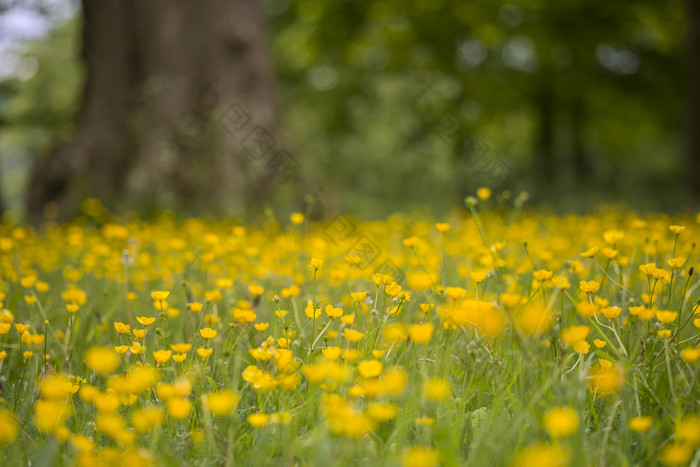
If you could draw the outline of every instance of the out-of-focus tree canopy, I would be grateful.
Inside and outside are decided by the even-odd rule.
[[[439,211],[451,209],[476,187],[485,185],[514,192],[527,189],[536,200],[551,202],[562,208],[576,208],[586,203],[620,198],[642,208],[682,208],[682,138],[687,34],[685,4],[679,0],[622,2],[569,0],[512,2],[427,0],[413,2],[379,1],[265,0],[264,5],[270,25],[270,50],[274,65],[285,143],[301,164],[296,198],[285,197],[280,203],[298,207],[304,195],[321,192],[325,203],[346,210],[377,214],[417,205]],[[6,110],[4,133],[18,131],[26,125],[19,116],[36,115],[35,124],[58,134],[76,105],[61,99],[74,98],[79,76],[66,51],[74,47],[75,22],[70,22],[27,50],[38,60],[39,69],[31,79],[18,83]],[[71,64],[56,76],[51,70],[60,61]],[[487,169],[498,163],[500,172]]]
[[[551,196],[568,196],[574,202],[582,193],[597,198],[606,195],[635,196],[643,183],[650,198],[673,203],[680,192],[681,149],[680,138],[684,85],[684,4],[679,1],[651,2],[560,1],[472,2],[443,1],[395,2],[326,2],[310,0],[289,3],[279,0],[265,3],[273,15],[275,55],[292,134],[298,145],[311,154],[317,177],[330,185],[358,185],[361,199],[347,201],[375,204],[378,197],[392,205],[406,201],[433,203],[452,199],[476,185],[493,183],[489,177],[471,170],[459,158],[459,137],[444,143],[444,115],[458,115],[468,131],[475,131],[489,148],[489,154],[509,163],[514,173],[506,185],[530,190],[540,199],[558,201]],[[426,88],[434,108],[427,116],[411,110],[410,102]]]

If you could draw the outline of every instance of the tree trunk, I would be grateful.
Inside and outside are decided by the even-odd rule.
[[[281,178],[276,144],[276,110],[272,90],[271,67],[268,61],[260,3],[256,0],[83,0],[83,58],[86,74],[82,109],[73,140],[55,148],[35,165],[30,176],[28,211],[33,222],[40,221],[44,205],[55,201],[62,219],[75,215],[81,199],[87,196],[98,197],[113,209],[143,211],[169,208],[189,212],[238,212],[266,196],[274,178]],[[289,170],[290,155],[283,168]]]
[[[547,184],[542,186],[551,186],[555,179],[557,172],[554,143],[555,133],[555,120],[556,98],[555,91],[550,84],[549,74],[543,74],[542,81],[539,85],[535,98],[537,109],[539,113],[539,126],[536,141],[535,158],[536,156],[534,167],[536,171],[534,179]]]
[[[686,105],[685,138],[685,172],[687,193],[694,199],[700,199],[700,0],[687,0],[688,33],[687,40],[687,89],[685,101]]]
[[[574,173],[574,180],[580,187],[590,179],[590,165],[585,148],[584,139],[585,111],[583,99],[580,95],[575,95],[571,104],[572,149],[571,160]]]

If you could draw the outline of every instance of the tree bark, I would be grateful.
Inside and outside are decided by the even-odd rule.
[[[687,44],[687,81],[685,121],[685,179],[686,190],[690,196],[696,200],[700,198],[700,0],[687,0],[687,15],[688,21]]]
[[[81,199],[88,196],[99,198],[111,208],[141,212],[167,208],[193,213],[226,211],[237,212],[266,196],[277,173],[268,168],[276,152],[276,108],[272,88],[272,71],[268,59],[260,3],[256,0],[83,0],[82,56],[86,72],[82,109],[73,140],[52,149],[46,157],[37,161],[30,175],[28,211],[33,222],[40,221],[44,206],[51,201],[57,203],[61,219],[75,216]]]

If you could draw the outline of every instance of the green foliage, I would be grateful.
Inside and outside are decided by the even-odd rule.
[[[79,107],[83,77],[82,68],[78,59],[80,47],[79,42],[79,20],[75,18],[57,26],[41,39],[27,43],[22,54],[22,59],[37,71],[27,79],[14,79],[3,82],[2,87],[9,96],[6,106],[1,109],[3,123],[0,127],[0,152],[2,159],[4,190],[11,209],[16,213],[22,212],[25,180],[32,162],[46,152],[49,147],[67,136],[73,127]]]

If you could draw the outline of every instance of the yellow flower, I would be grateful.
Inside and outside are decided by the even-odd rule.
[[[23,351],[23,356],[25,360],[29,360],[33,355],[33,352],[29,351],[25,351],[24,353]]]
[[[184,362],[187,356],[187,354],[185,353],[177,353],[172,357],[175,362],[180,363]]]
[[[685,465],[689,461],[693,451],[687,444],[677,442],[673,442],[665,446],[661,452],[660,457],[661,462],[668,466],[673,466],[673,467]]]
[[[278,338],[277,341],[279,347],[282,348],[286,348],[289,346],[290,340],[291,339],[285,338]]]
[[[199,330],[202,337],[206,340],[208,340],[214,338],[218,333],[217,331],[210,328],[204,328]]]
[[[568,345],[572,346],[576,344],[581,341],[585,340],[590,332],[590,327],[586,325],[579,325],[566,328],[561,331],[561,335],[562,341]]]
[[[416,236],[412,236],[408,238],[407,238],[402,241],[404,245],[410,248],[414,248],[419,242],[421,240]]]
[[[146,327],[155,322],[156,318],[152,317],[139,316],[141,317],[137,317],[137,321],[141,324]]]
[[[601,310],[601,311],[606,318],[611,320],[616,318],[620,315],[622,311],[620,307],[614,306],[616,307],[606,307]]]
[[[264,292],[264,287],[260,286],[261,285],[251,284],[253,285],[249,285],[248,289],[252,295],[256,296],[261,296]]]
[[[579,353],[580,354],[586,354],[590,351],[590,346],[587,342],[582,340],[576,343],[572,346],[575,352]]]
[[[290,286],[281,290],[280,293],[283,297],[288,298],[298,296],[301,292],[301,291],[300,287],[295,284],[294,284]]]
[[[569,279],[563,276],[557,276],[552,278],[552,281],[556,288],[561,289],[559,290],[564,291],[571,287],[571,283],[570,283]]]
[[[444,233],[445,232],[449,230],[451,226],[450,225],[449,223],[436,223],[435,226],[437,230]]]
[[[66,309],[70,314],[74,314],[78,311],[80,307],[78,305],[74,304],[66,304]]]
[[[298,225],[302,224],[304,222],[305,218],[304,214],[303,214],[299,212],[293,212],[290,216],[290,220],[293,224]]]
[[[18,433],[19,425],[13,413],[6,409],[0,407],[0,446],[8,445],[13,442]]]
[[[233,285],[233,281],[231,278],[223,277],[224,278],[219,278],[215,281],[215,285],[219,288],[225,289],[230,287]]]
[[[232,315],[239,323],[243,325],[253,322],[257,317],[256,313],[249,309],[235,308],[231,310]]]
[[[260,428],[265,426],[269,423],[270,419],[269,415],[264,413],[254,413],[256,414],[251,414],[247,416],[247,421],[252,427],[256,428]]]
[[[143,339],[147,333],[147,330],[145,329],[135,329],[134,331],[133,329],[133,334],[136,338]]]
[[[340,318],[343,323],[348,326],[350,326],[354,323],[355,317],[355,315],[351,314],[347,315],[345,315]]]
[[[579,254],[579,256],[587,258],[591,258],[595,256],[595,254],[600,250],[599,246],[594,246],[583,252]]]
[[[700,359],[700,348],[695,348],[689,347],[684,349],[681,353],[681,358],[685,361],[689,363],[694,363]]]
[[[401,341],[407,339],[407,330],[406,326],[402,323],[390,323],[385,325],[382,331],[383,336],[386,341],[391,343],[392,342]]]
[[[571,436],[578,430],[579,422],[579,418],[576,410],[570,407],[554,407],[554,408],[547,410],[544,415],[543,422],[544,427],[551,438],[565,438]]]
[[[607,342],[604,341],[599,339],[596,339],[593,341],[595,346],[600,349],[602,349],[606,346]]]
[[[167,400],[167,407],[168,413],[170,417],[177,420],[181,420],[186,418],[190,415],[192,407],[189,401],[181,397],[173,397]]]
[[[587,294],[591,294],[596,292],[599,288],[600,284],[596,281],[593,280],[589,281],[580,281],[580,286],[581,290]]]
[[[315,307],[313,305],[311,301],[309,299],[305,308],[305,314],[309,319],[319,318],[322,312],[319,306]]]
[[[644,305],[634,307],[630,307],[629,310],[631,315],[636,316],[640,319],[644,321],[650,321],[655,315],[657,309],[647,309]]]
[[[348,329],[347,327],[344,331],[344,334],[348,341],[352,343],[359,341],[363,336],[364,338],[364,333],[358,331],[353,329]]]
[[[669,230],[675,234],[679,234],[685,230],[685,226],[675,225],[670,225],[669,228]]]
[[[647,276],[651,276],[657,268],[655,263],[649,263],[641,265],[640,264],[639,268],[642,273]]]
[[[198,355],[202,358],[205,359],[209,358],[213,352],[213,348],[209,348],[199,347],[197,350]]]
[[[402,458],[402,467],[437,467],[440,463],[440,454],[430,447],[417,446],[413,446],[404,451]]]
[[[66,419],[71,415],[72,410],[70,405],[62,401],[44,400],[38,400],[34,407],[34,423],[39,430],[45,433],[55,433],[58,428],[64,424]]]
[[[622,371],[619,368],[605,365],[599,364],[592,366],[590,370],[588,383],[590,388],[596,395],[603,396],[611,395],[619,391],[624,383],[624,379]]]
[[[169,361],[172,355],[172,351],[168,350],[159,350],[155,352],[153,352],[153,354],[154,358],[157,363],[162,365],[163,364]]]
[[[657,336],[662,339],[669,338],[670,338],[671,334],[671,330],[665,329],[663,330],[658,330],[657,332]]]
[[[383,366],[379,360],[373,359],[360,362],[358,366],[358,370],[361,375],[365,378],[373,378],[378,377],[381,373]]]
[[[120,360],[114,350],[106,347],[94,346],[89,348],[85,355],[85,363],[90,369],[101,375],[105,375],[114,371],[120,365]]]
[[[651,416],[640,416],[638,417],[634,417],[629,420],[629,426],[632,431],[639,433],[643,433],[647,431],[651,426],[653,420]]]
[[[327,358],[328,360],[333,361],[337,360],[340,356],[342,351],[340,347],[326,347],[321,350],[323,351],[322,352],[323,356]]]
[[[553,272],[549,270],[541,269],[540,270],[536,270],[533,272],[533,276],[537,281],[542,282],[547,280],[551,278],[553,274]]]
[[[254,326],[257,331],[263,332],[269,327],[269,323],[256,323]]]
[[[659,280],[664,278],[666,274],[666,272],[664,269],[660,268],[656,268],[653,272],[652,275],[655,279]]]
[[[484,201],[489,199],[491,195],[491,189],[487,187],[481,187],[476,190],[477,197],[480,199]]]
[[[667,262],[672,268],[677,269],[682,267],[685,262],[686,259],[683,257],[676,257],[668,260]]]
[[[668,311],[657,311],[656,313],[656,317],[658,321],[664,324],[669,324],[675,321],[678,315],[678,312]]]
[[[680,441],[688,444],[696,448],[700,443],[700,416],[696,415],[684,415],[676,428],[676,438]]]
[[[288,314],[288,310],[275,310],[275,316],[280,319],[283,320],[286,315]]]
[[[334,319],[342,316],[343,314],[343,310],[330,304],[326,306],[325,311],[329,318]]]
[[[17,331],[20,335],[24,334],[29,328],[30,326],[29,324],[15,323],[15,327]]]
[[[389,284],[385,286],[385,292],[389,295],[393,297],[397,296],[401,293],[402,289],[401,285],[394,281]]]
[[[205,395],[206,406],[211,413],[218,416],[225,416],[229,415],[239,401],[239,397],[231,390],[224,390],[222,391],[212,392]]]
[[[134,410],[131,416],[131,421],[135,429],[140,432],[151,432],[156,427],[162,425],[164,419],[164,415],[162,409],[157,407],[149,407],[147,408]],[[93,450],[91,446],[88,450],[89,451]]]
[[[9,323],[0,323],[0,335],[5,335],[8,333],[11,328],[11,324]]]
[[[487,276],[488,275],[488,271],[471,271],[470,274],[471,279],[478,284],[482,282]]]
[[[448,397],[451,393],[451,387],[449,381],[441,378],[430,378],[424,385],[423,390],[423,394],[426,399],[432,401],[439,401],[444,399]]]
[[[318,258],[311,258],[310,263],[309,261],[309,266],[313,268],[314,270],[318,270],[323,264],[323,260]]]
[[[118,354],[123,355],[125,354],[128,349],[129,351],[129,346],[125,345],[121,345],[123,346],[115,346],[114,349]]]
[[[431,339],[434,331],[434,326],[430,321],[425,323],[412,325],[408,327],[408,333],[411,340],[417,344],[424,344],[428,343]]]
[[[150,295],[152,300],[155,302],[160,301],[165,301],[168,297],[170,295],[170,291],[152,291]]]
[[[517,329],[528,335],[537,335],[548,331],[553,323],[554,315],[543,303],[533,303],[519,311],[514,317],[514,323]]]
[[[569,461],[569,456],[560,445],[537,444],[529,446],[518,451],[514,457],[513,467],[562,467],[568,465]]]
[[[210,301],[213,302],[218,302],[222,300],[223,299],[223,295],[219,289],[212,289],[214,290],[206,291],[204,294],[205,298]]]
[[[27,276],[20,279],[20,283],[22,287],[26,288],[30,288],[33,287],[37,280],[37,276],[35,275],[30,275],[32,276]]]
[[[604,232],[603,236],[605,241],[610,244],[615,244],[624,238],[624,232],[614,229],[612,229],[605,232]]]
[[[389,420],[394,419],[398,414],[399,410],[397,406],[393,404],[389,403],[371,402],[367,408],[366,412],[369,417],[378,422],[385,422]]]
[[[194,313],[198,313],[202,310],[203,306],[203,304],[199,302],[193,302],[189,304],[189,309]]]
[[[416,419],[416,424],[420,426],[429,426],[427,427],[433,426],[435,421],[434,418],[430,417],[421,417]]]
[[[130,330],[130,325],[120,322],[114,322],[114,326],[116,330],[119,334],[123,334],[129,332]]]
[[[608,247],[604,247],[603,249],[602,247],[602,252],[606,259],[610,260],[614,258],[618,255],[619,251]]]

